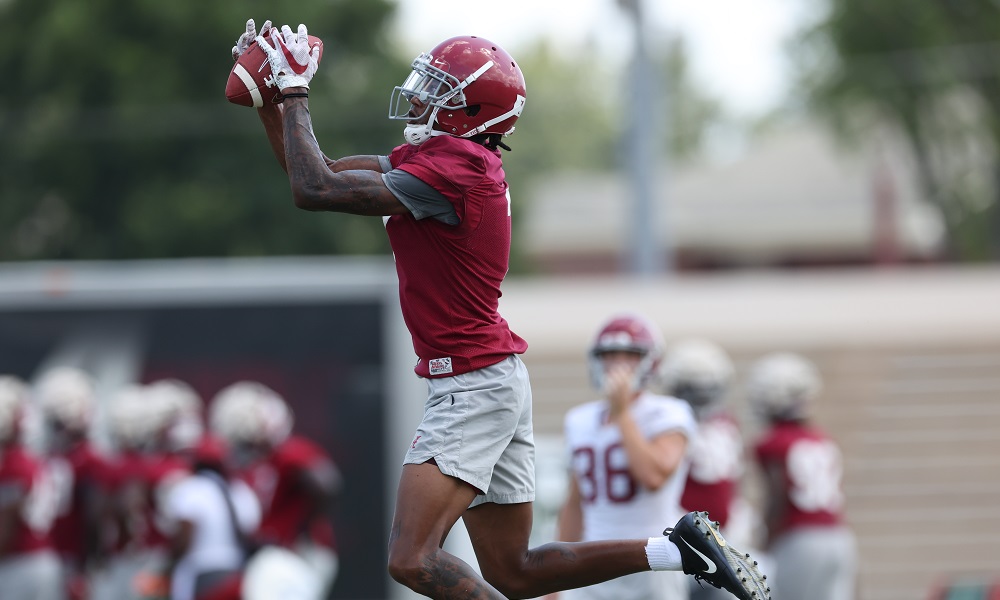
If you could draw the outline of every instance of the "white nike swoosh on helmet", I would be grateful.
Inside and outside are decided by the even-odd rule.
[[[694,552],[702,559],[703,559],[708,566],[704,573],[710,574],[715,573],[717,570],[716,564],[708,557],[696,549],[692,546],[683,538],[680,539]]]

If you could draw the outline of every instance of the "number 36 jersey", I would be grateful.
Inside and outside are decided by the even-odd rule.
[[[665,526],[675,522],[683,513],[680,500],[688,469],[687,458],[659,490],[646,489],[631,476],[620,429],[617,425],[608,421],[608,405],[606,401],[597,401],[575,407],[568,412],[565,419],[565,434],[572,472],[579,487],[583,517],[583,540],[644,538],[657,533]],[[645,438],[651,440],[664,433],[679,432],[691,440],[698,426],[689,405],[682,400],[646,392],[631,404],[630,413]]]

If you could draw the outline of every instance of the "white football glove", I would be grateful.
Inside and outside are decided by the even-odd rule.
[[[280,32],[275,28],[271,29],[270,42],[262,35],[258,35],[256,40],[267,56],[279,90],[295,87],[309,88],[309,83],[317,70],[320,53],[319,46],[310,49],[306,25],[300,24],[297,33],[293,33],[288,25],[282,25]]]
[[[237,61],[240,57],[254,41],[258,35],[256,29],[254,19],[247,20],[245,33],[240,36],[232,49],[233,60]],[[269,34],[273,28],[270,20],[266,20],[261,29],[260,35],[265,36]]]

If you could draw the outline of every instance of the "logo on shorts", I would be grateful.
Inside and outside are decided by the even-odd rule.
[[[422,436],[421,435],[417,435],[414,439],[411,445],[411,449],[415,449],[418,441]]]
[[[428,362],[429,370],[430,375],[439,375],[451,373],[453,372],[452,365],[452,361],[451,357],[445,357],[443,358],[430,359]]]

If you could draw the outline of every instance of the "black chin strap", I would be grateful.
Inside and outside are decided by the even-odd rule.
[[[480,134],[470,137],[470,139],[491,149],[501,148],[507,151],[513,150],[502,141],[502,134],[490,133],[485,134]]]

